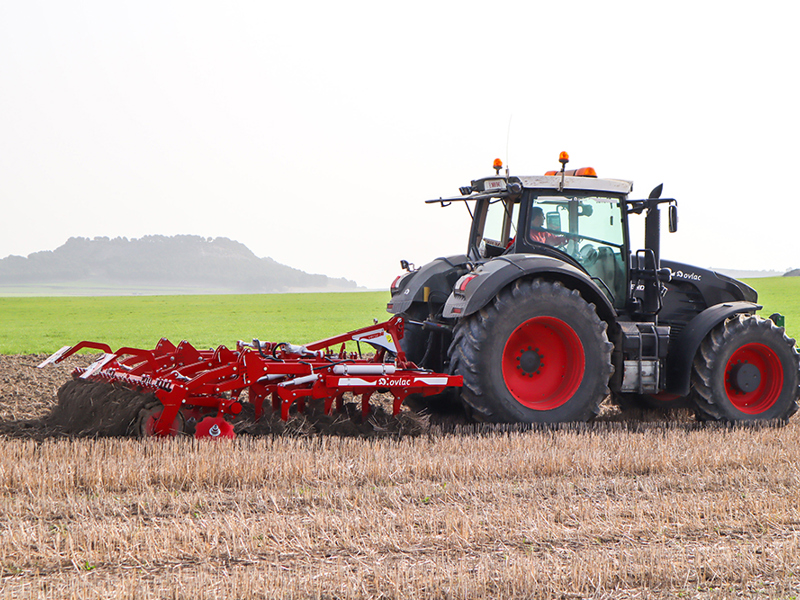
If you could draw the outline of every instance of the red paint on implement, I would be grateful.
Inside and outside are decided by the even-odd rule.
[[[143,432],[145,436],[150,437],[162,432],[157,432],[157,426],[160,418],[164,410],[162,406],[152,410],[147,416],[143,423]],[[173,437],[182,432],[184,427],[183,422],[183,416],[179,413],[175,415],[172,424],[161,434],[169,437]]]
[[[112,354],[106,345],[85,341],[70,349],[64,349],[39,366],[62,361],[81,347],[103,348],[104,356],[88,368],[77,368],[72,377],[109,383],[142,392],[152,392],[164,408],[148,415],[140,434],[169,436],[183,430],[184,418],[211,413],[219,419],[241,412],[240,394],[246,390],[258,416],[263,415],[263,402],[269,399],[284,421],[288,420],[290,407],[294,403],[301,413],[308,399],[324,400],[326,412],[331,412],[334,403],[341,410],[343,395],[348,392],[362,397],[362,413],[365,417],[370,411],[369,400],[372,394],[387,391],[393,395],[393,413],[398,415],[402,403],[411,393],[427,396],[441,393],[448,387],[461,387],[463,377],[432,372],[418,368],[395,342],[403,338],[405,321],[399,316],[387,321],[302,346],[269,342],[238,343],[235,351],[220,345],[216,350],[198,350],[185,341],[177,346],[162,338],[154,350],[123,348]],[[375,353],[371,358],[346,350],[346,342],[364,342],[374,344]],[[217,421],[209,425],[209,436],[227,428]],[[197,430],[201,438],[205,433],[203,427]]]
[[[223,439],[221,438],[235,439],[236,435],[232,424],[220,416],[209,416],[202,420],[197,426],[195,436],[198,439]]]

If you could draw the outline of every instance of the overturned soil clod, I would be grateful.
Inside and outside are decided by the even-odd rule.
[[[124,387],[102,382],[93,382],[80,379],[74,379],[65,383],[58,391],[58,403],[44,420],[52,432],[82,437],[109,436],[127,436],[135,434],[135,425],[141,409],[156,400],[153,394],[143,394]]]

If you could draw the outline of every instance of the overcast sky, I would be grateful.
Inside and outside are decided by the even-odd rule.
[[[633,180],[637,198],[662,181],[665,196],[678,198],[681,229],[663,240],[662,256],[708,267],[781,270],[800,266],[800,196],[794,182],[800,168],[798,81],[800,2],[435,2],[339,2],[64,1],[0,1],[0,257],[54,249],[71,237],[193,234],[239,240],[255,253],[306,271],[352,279],[370,288],[386,288],[398,273],[401,257],[418,264],[466,249],[468,217],[462,206],[425,206],[424,199],[458,194],[458,187],[490,173],[495,156],[509,162],[511,174],[530,175],[558,168],[558,152],[569,151],[573,167],[594,166],[599,175]]]

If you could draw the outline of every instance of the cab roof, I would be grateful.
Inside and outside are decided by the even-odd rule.
[[[512,176],[507,179],[501,177],[488,177],[473,182],[473,186],[481,191],[489,191],[493,189],[505,189],[506,181],[510,183],[517,182],[521,184],[523,188],[534,189],[544,189],[607,192],[622,194],[629,194],[633,188],[633,181],[614,179],[603,179],[595,177],[577,176],[564,176],[562,185],[562,175],[520,176]]]

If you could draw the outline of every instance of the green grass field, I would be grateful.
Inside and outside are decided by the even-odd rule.
[[[177,342],[185,338],[198,347],[211,347],[222,344],[232,347],[238,339],[250,340],[254,337],[264,340],[305,343],[372,324],[372,319],[385,320],[389,317],[384,308],[389,297],[387,292],[236,295],[63,297],[0,297],[0,354],[50,353],[61,347],[85,339],[105,342],[114,348],[122,346],[152,347],[163,336]],[[791,337],[800,337],[800,278],[777,277],[746,280],[759,292],[759,301],[765,306],[761,313],[765,317],[775,312],[785,314],[787,331]]]
[[[385,309],[389,296],[388,292],[357,292],[353,293],[322,293],[246,295],[55,297],[0,297],[0,354],[52,353],[62,346],[85,340],[106,342],[113,348],[128,346],[151,348],[163,336],[176,343],[186,338],[198,348],[213,347],[222,344],[233,347],[238,339],[250,340],[255,337],[263,340],[305,343],[369,325],[374,317],[382,321],[390,317]]]
[[[771,278],[761,278],[744,280],[746,283],[757,290],[759,295],[759,303],[765,307],[759,313],[766,318],[777,311],[786,317],[786,325],[787,333],[792,337],[796,338],[800,337],[800,277],[773,277]]]

